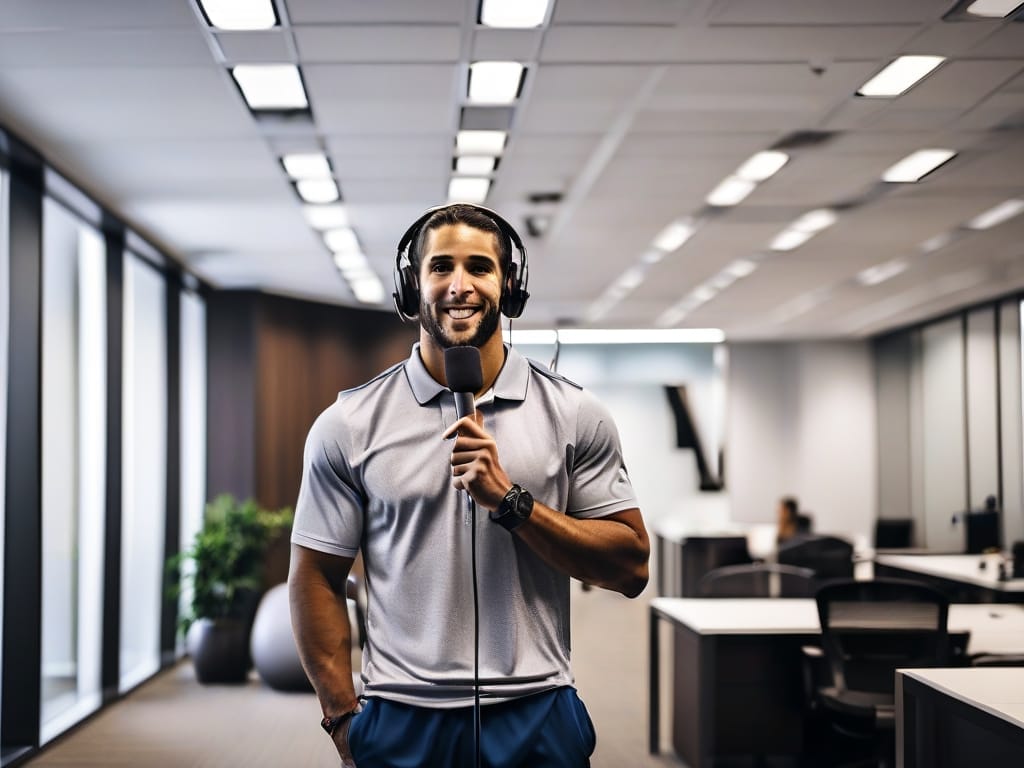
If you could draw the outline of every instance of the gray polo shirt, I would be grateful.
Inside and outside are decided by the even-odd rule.
[[[453,442],[440,436],[457,419],[453,394],[429,376],[416,344],[409,358],[362,386],[345,392],[319,416],[308,435],[292,541],[307,548],[347,557],[363,552],[368,595],[367,642],[362,658],[365,694],[421,706],[452,707],[473,703],[474,619],[471,561],[471,525],[467,495],[452,487],[450,459]],[[577,518],[597,518],[638,506],[623,463],[618,435],[608,411],[588,392],[506,346],[507,358],[491,392],[477,404],[487,431],[494,436],[505,472],[543,504]],[[477,515],[481,698],[493,703],[570,684],[569,578],[546,564],[515,536],[489,520],[487,510],[479,509]]]

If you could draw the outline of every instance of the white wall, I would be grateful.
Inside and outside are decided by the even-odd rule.
[[[559,356],[558,372],[591,391],[610,409],[619,430],[625,461],[644,516],[649,527],[665,520],[693,520],[699,517],[728,513],[724,494],[701,493],[693,451],[677,448],[674,417],[664,390],[665,385],[685,384],[710,464],[714,450],[715,435],[722,433],[721,385],[717,383],[713,345],[564,345]],[[515,344],[521,353],[546,365],[552,361],[553,346]]]
[[[803,508],[813,514],[816,531],[842,534],[869,540],[877,513],[877,475],[874,379],[870,348],[865,341],[729,345],[729,404],[726,447],[726,482],[734,519],[751,523],[772,523],[778,498],[787,494],[795,495]]]

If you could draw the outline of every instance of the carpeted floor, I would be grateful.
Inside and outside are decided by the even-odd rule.
[[[246,686],[201,686],[195,681],[191,665],[186,661],[165,672],[54,743],[26,765],[36,768],[70,766],[85,768],[264,768],[336,767],[338,762],[332,746],[318,727],[319,709],[312,694],[285,694],[268,689],[254,677]],[[683,766],[679,760],[668,755],[652,757],[647,754],[647,605],[651,589],[635,601],[597,589],[586,591],[573,583],[573,664],[581,697],[586,702],[598,731],[598,745],[591,764],[596,768],[634,768]]]

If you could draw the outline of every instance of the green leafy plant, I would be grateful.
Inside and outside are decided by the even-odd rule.
[[[172,579],[171,597],[176,600],[187,585],[191,587],[191,610],[181,618],[184,631],[196,619],[245,618],[246,605],[251,605],[253,595],[259,591],[264,555],[268,544],[276,537],[287,533],[291,527],[294,512],[288,507],[273,511],[261,508],[254,500],[238,501],[230,494],[221,494],[206,505],[203,524],[190,546],[168,560],[168,568],[178,577]]]

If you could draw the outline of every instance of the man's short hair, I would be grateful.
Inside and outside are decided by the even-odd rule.
[[[496,240],[502,277],[508,276],[512,255],[512,244],[510,239],[499,225],[486,213],[472,205],[457,203],[445,207],[432,214],[423,224],[417,234],[409,254],[410,264],[419,272],[422,252],[429,232],[446,225],[463,224],[479,230],[492,233]]]

